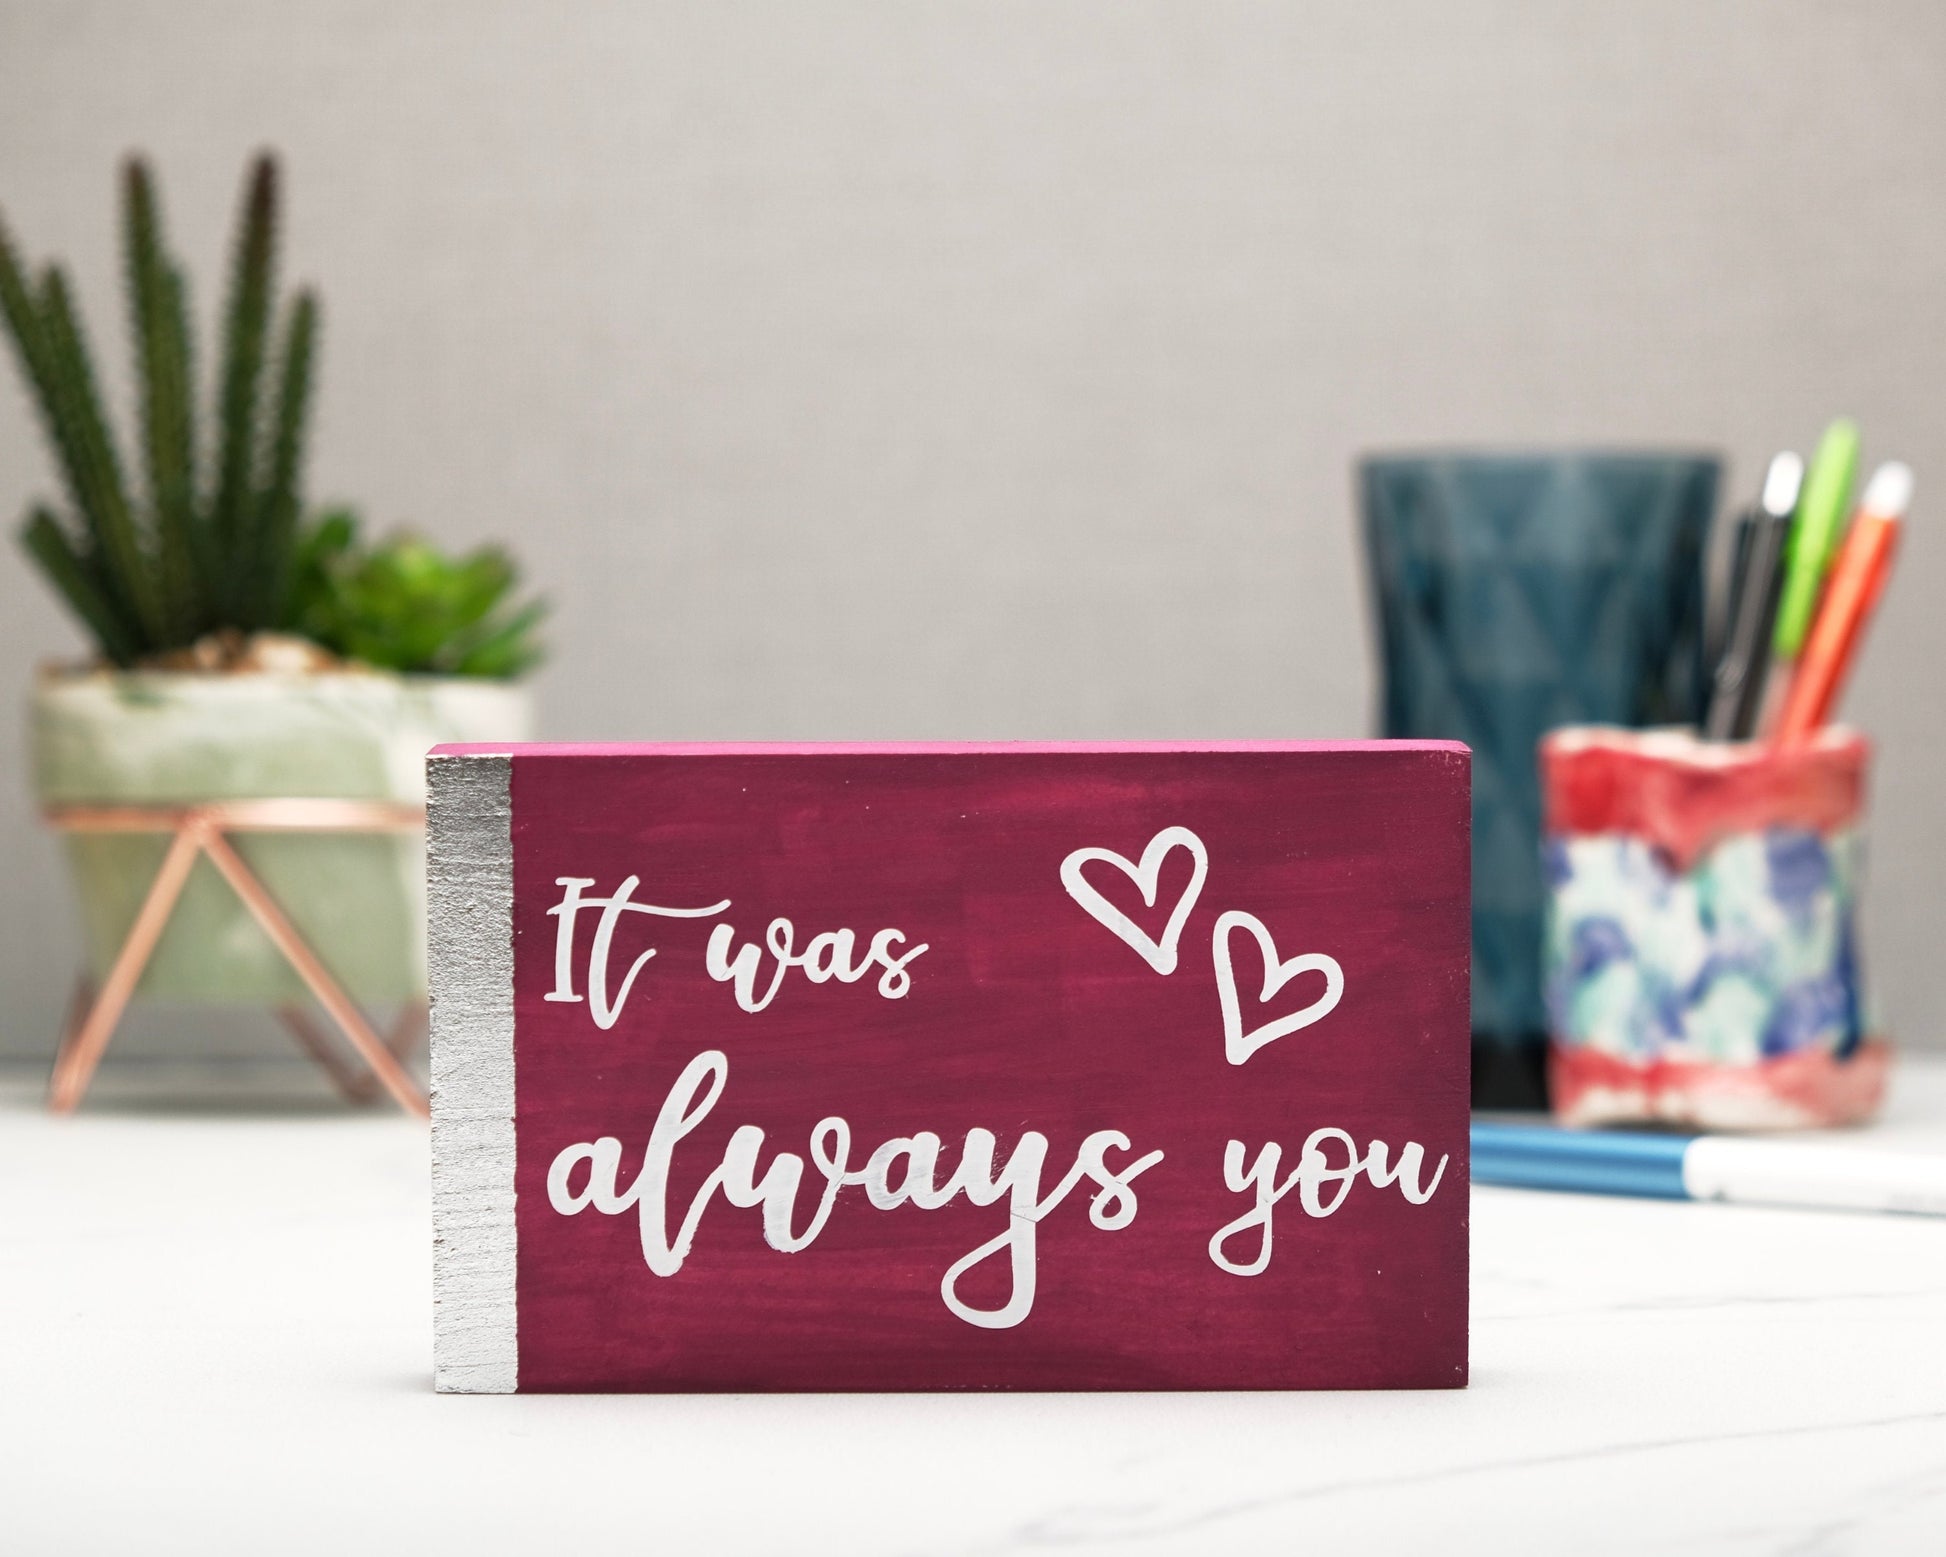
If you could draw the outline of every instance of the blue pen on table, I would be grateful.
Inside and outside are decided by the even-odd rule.
[[[1715,1200],[1746,1204],[1946,1216],[1946,1158],[1727,1136],[1568,1130],[1544,1126],[1474,1123],[1471,1129],[1471,1177],[1474,1184],[1668,1199]]]

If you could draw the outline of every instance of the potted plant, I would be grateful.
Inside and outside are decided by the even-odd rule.
[[[0,307],[66,489],[65,512],[36,501],[19,532],[25,549],[92,635],[97,661],[43,669],[31,693],[34,779],[42,806],[163,806],[290,796],[424,803],[423,754],[436,742],[520,740],[530,729],[530,694],[516,679],[534,663],[538,603],[513,609],[514,567],[495,549],[452,560],[410,537],[367,545],[349,511],[308,519],[301,489],[320,308],[308,289],[279,304],[275,276],[278,170],[267,154],[250,169],[241,209],[206,436],[199,408],[184,269],[166,246],[152,177],[138,158],[124,172],[125,275],[139,404],[139,459],[125,463],[110,429],[69,282],[58,264],[30,278],[0,222]],[[414,835],[242,834],[234,845],[341,986],[357,1000],[390,1003],[424,996],[423,841]],[[303,999],[306,988],[207,860],[199,860],[143,976],[142,994],[281,1006]],[[75,834],[66,839],[98,978],[114,958],[158,869],[167,840],[159,835]]]

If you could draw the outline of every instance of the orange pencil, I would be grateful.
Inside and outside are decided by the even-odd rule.
[[[1864,629],[1885,586],[1913,489],[1913,475],[1905,464],[1891,461],[1879,467],[1867,487],[1857,515],[1833,565],[1805,648],[1791,683],[1775,739],[1781,745],[1800,743],[1826,722],[1849,671]]]

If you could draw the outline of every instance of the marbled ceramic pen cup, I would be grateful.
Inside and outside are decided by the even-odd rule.
[[[1882,1098],[1890,1048],[1877,1031],[1862,988],[1857,925],[1869,743],[1853,732],[1831,728],[1796,748],[1706,742],[1685,731],[1578,727],[1552,732],[1540,745],[1544,816],[1543,867],[1548,886],[1543,971],[1551,1034],[1550,1079],[1554,1112],[1571,1125],[1653,1121],[1708,1130],[1771,1129],[1850,1123],[1871,1115]]]

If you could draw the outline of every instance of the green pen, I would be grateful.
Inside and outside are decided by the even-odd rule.
[[[1822,587],[1848,518],[1860,447],[1859,431],[1855,423],[1843,417],[1826,428],[1807,473],[1790,541],[1773,642],[1775,658],[1792,663],[1798,658],[1813,620]]]

